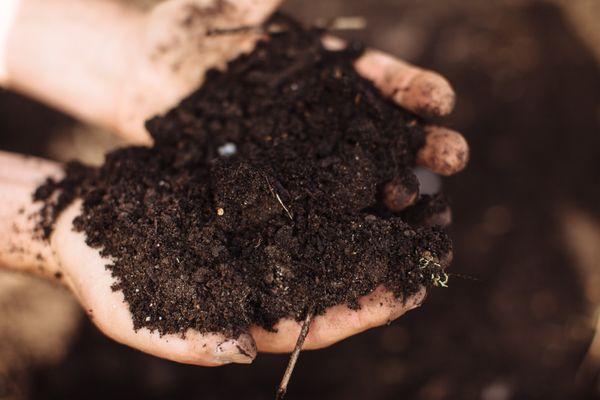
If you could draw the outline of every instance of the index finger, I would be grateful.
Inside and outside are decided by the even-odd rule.
[[[406,109],[424,117],[435,117],[448,115],[453,110],[455,103],[455,93],[448,81],[437,73],[414,66],[382,51],[372,49],[368,49],[355,61],[355,67],[358,73],[365,78],[372,81],[381,92]],[[323,40],[323,45],[329,50],[339,50],[347,46],[344,41],[336,37],[326,36]]]

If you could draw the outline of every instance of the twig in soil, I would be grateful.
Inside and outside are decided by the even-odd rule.
[[[279,33],[285,31],[286,27],[280,24],[271,24],[267,26],[257,25],[248,25],[230,28],[214,28],[206,30],[206,36],[215,36],[236,34],[249,33]]]
[[[311,306],[308,310],[295,346],[294,350],[291,355],[286,369],[278,388],[276,395],[276,400],[282,400],[286,393],[288,384],[292,374],[307,335],[308,334],[313,315],[312,308]]]
[[[440,263],[436,262],[432,254],[428,251],[425,251],[419,261],[419,269],[424,270],[431,270],[431,281],[433,286],[447,288],[448,286],[449,275],[443,271],[443,269]]]
[[[293,217],[289,209],[285,206],[278,193],[276,193],[271,184],[269,181],[269,180],[266,176],[264,177],[266,181],[270,191],[272,195],[274,195],[283,208],[286,212],[291,221],[292,219],[293,221]]]
[[[293,220],[292,214],[290,212],[286,206],[285,206],[280,197],[279,194],[276,193],[275,195],[277,199],[284,209],[288,215],[291,220]]]

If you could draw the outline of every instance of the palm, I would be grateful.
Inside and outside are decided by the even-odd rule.
[[[79,204],[73,204],[61,215],[56,224],[51,243],[64,275],[65,284],[69,286],[93,321],[105,334],[117,341],[154,355],[180,362],[202,365],[218,365],[230,362],[250,363],[258,350],[270,352],[290,352],[294,347],[300,327],[298,323],[292,320],[279,321],[277,333],[268,332],[258,327],[252,327],[249,333],[233,339],[229,339],[219,334],[202,334],[189,330],[184,337],[176,335],[160,335],[145,328],[135,331],[130,313],[122,293],[111,289],[114,279],[104,266],[111,261],[102,257],[96,249],[91,248],[85,244],[85,234],[72,230],[72,221],[79,213]],[[382,289],[362,299],[363,306],[359,312],[340,305],[331,308],[323,315],[315,318],[304,348],[321,348],[359,332],[395,319],[408,310],[418,306],[424,295],[424,291],[404,303],[396,300]]]

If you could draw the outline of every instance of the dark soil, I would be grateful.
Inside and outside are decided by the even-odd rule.
[[[597,60],[559,8],[545,1],[525,6],[533,1],[504,2],[413,0],[366,2],[362,0],[330,0],[323,2],[289,1],[285,3],[306,20],[339,15],[364,15],[369,22],[367,31],[354,33],[372,45],[444,74],[458,91],[457,108],[449,124],[466,136],[473,150],[469,168],[458,177],[445,180],[444,189],[452,199],[455,221],[451,229],[455,244],[453,272],[478,278],[477,282],[452,276],[448,290],[432,290],[423,308],[407,314],[389,326],[362,333],[327,349],[303,353],[288,395],[290,399],[415,399],[419,400],[510,399],[598,399],[598,375],[575,386],[575,376],[594,333],[586,321],[594,317],[584,296],[584,281],[563,240],[558,211],[565,204],[574,204],[596,218],[600,217],[600,193],[593,184],[600,181],[600,144],[598,112],[600,79]],[[16,386],[31,399],[164,399],[183,398],[259,400],[272,397],[272,393],[287,362],[289,356],[262,354],[250,368],[239,366],[201,369],[156,358],[119,344],[104,336],[85,318],[67,356],[59,363],[0,378],[1,394]],[[58,116],[14,94],[0,91],[0,147],[28,153],[32,145],[52,141]],[[504,230],[489,229],[488,209],[500,205],[511,213]],[[31,328],[43,332],[43,324],[28,320]],[[16,308],[26,299],[14,298]]]
[[[383,284],[401,299],[414,294],[423,286],[432,287],[452,246],[444,230],[425,221],[439,204],[424,198],[408,219],[385,210],[382,204],[383,188],[387,182],[404,183],[409,193],[418,193],[417,182],[411,171],[417,151],[425,141],[420,120],[383,98],[371,83],[357,76],[352,63],[362,50],[356,44],[339,53],[322,49],[319,30],[307,30],[279,15],[275,20],[288,28],[259,44],[255,51],[230,63],[226,73],[210,70],[202,87],[165,116],[151,119],[146,125],[156,142],[152,148],[128,147],[109,153],[101,168],[90,168],[77,163],[68,164],[66,178],[58,182],[50,180],[36,191],[35,198],[46,202],[42,227],[46,236],[50,235],[55,217],[77,197],[83,198],[83,214],[74,221],[75,229],[86,233],[88,244],[116,261],[108,266],[117,280],[113,290],[122,290],[133,315],[135,328],[146,327],[164,333],[185,332],[188,328],[236,335],[255,323],[269,330],[282,316],[302,319],[310,306],[317,315],[337,303],[359,308],[358,299]]]

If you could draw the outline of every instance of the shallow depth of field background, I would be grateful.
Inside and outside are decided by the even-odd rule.
[[[455,221],[451,230],[455,243],[455,260],[451,271],[468,277],[452,276],[449,289],[433,290],[424,306],[389,325],[349,339],[326,350],[303,353],[290,386],[289,399],[481,399],[486,400],[600,398],[600,328],[597,324],[600,307],[600,25],[599,0],[323,0],[288,0],[284,8],[308,23],[319,17],[358,15],[368,18],[368,29],[351,34],[377,47],[445,74],[458,92],[457,110],[444,123],[464,133],[472,147],[472,159],[467,171],[444,181],[444,189],[452,199]],[[154,358],[109,341],[94,328],[65,290],[37,279],[0,271],[0,399],[144,398],[247,399],[270,399],[286,365],[288,356],[260,355],[252,366],[230,366],[214,369],[185,366]],[[0,90],[0,148],[63,160],[77,157],[96,163],[117,141],[21,97]]]

